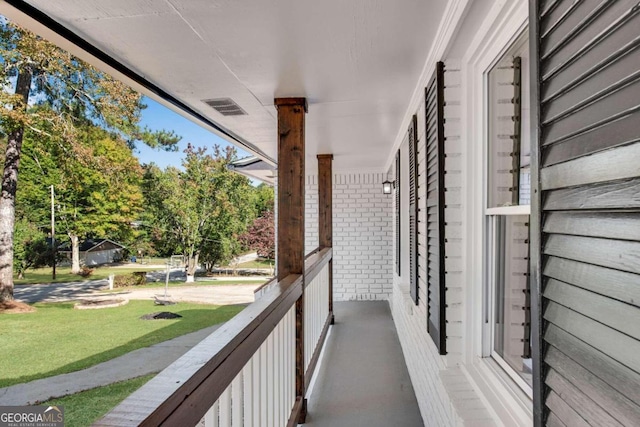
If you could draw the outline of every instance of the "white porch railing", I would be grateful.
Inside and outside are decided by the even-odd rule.
[[[292,307],[267,338],[207,413],[204,418],[204,427],[232,427],[264,425],[269,426],[285,426],[295,403],[295,307]]]
[[[304,409],[304,396],[296,396],[296,381],[302,381],[308,385],[318,360],[332,315],[329,302],[332,248],[323,248],[313,252],[305,259],[305,275],[290,275],[278,282],[272,283],[262,296],[129,397],[94,425],[101,426],[188,426],[203,425],[209,427],[265,426],[271,427],[296,425],[300,414]],[[304,362],[303,366],[296,366],[297,359]],[[304,357],[297,357],[297,352],[302,352]]]
[[[305,329],[304,335],[305,339],[305,370],[308,370],[309,366],[312,361],[317,346],[323,344],[319,341],[328,324],[329,318],[329,262],[322,267],[322,268],[306,287],[304,299]]]

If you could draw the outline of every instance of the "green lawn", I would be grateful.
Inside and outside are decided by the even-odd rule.
[[[139,348],[145,347],[219,323],[226,321],[242,310],[243,306],[223,306],[183,303],[167,307],[154,306],[152,301],[131,300],[128,304],[119,307],[94,310],[75,310],[72,303],[36,304],[37,312],[22,314],[0,314],[0,368],[0,388],[37,379],[80,370],[111,359]],[[161,311],[171,311],[182,315],[182,319],[149,321],[138,319],[142,315]]]
[[[65,427],[88,427],[116,406],[128,396],[150,380],[154,375],[153,374],[93,389],[60,398],[55,399],[42,403],[42,405],[51,406],[64,406]]]
[[[49,267],[31,270],[27,270],[23,279],[18,279],[14,276],[14,284],[18,285],[73,282],[89,280],[104,279],[108,278],[110,274],[114,274],[118,275],[127,274],[137,271],[153,271],[158,269],[140,265],[139,267],[126,267],[106,266],[96,267],[91,276],[85,278],[71,273],[70,267],[57,267],[56,272],[56,280],[52,280],[52,269]]]

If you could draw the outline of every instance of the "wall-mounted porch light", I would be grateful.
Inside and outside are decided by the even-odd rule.
[[[395,187],[395,182],[391,182],[387,180],[388,181],[383,182],[383,194],[390,194],[392,193],[392,189]]]

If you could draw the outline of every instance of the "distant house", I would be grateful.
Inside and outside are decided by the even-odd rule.
[[[80,263],[87,266],[92,266],[111,263],[122,259],[125,246],[123,245],[108,239],[87,239],[80,244]],[[59,252],[66,253],[69,259],[71,259],[71,246],[68,241],[59,248]]]

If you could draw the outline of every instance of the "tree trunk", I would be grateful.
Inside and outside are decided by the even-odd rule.
[[[194,278],[197,267],[197,266],[199,255],[200,254],[196,253],[187,258],[187,272],[186,283],[192,283],[196,280]]]
[[[79,244],[79,236],[70,234],[69,236],[71,241],[72,253],[72,259],[71,274],[79,274],[81,271],[80,267]]]
[[[4,169],[2,181],[0,200],[0,302],[13,299],[13,241],[15,222],[15,202],[18,178],[19,165],[24,131],[24,126],[11,131],[8,135]],[[32,77],[32,72],[27,69],[19,71],[15,93],[21,96],[22,103],[15,105],[13,109],[26,111]]]
[[[215,265],[213,262],[206,262],[202,264],[208,274],[213,272]]]

